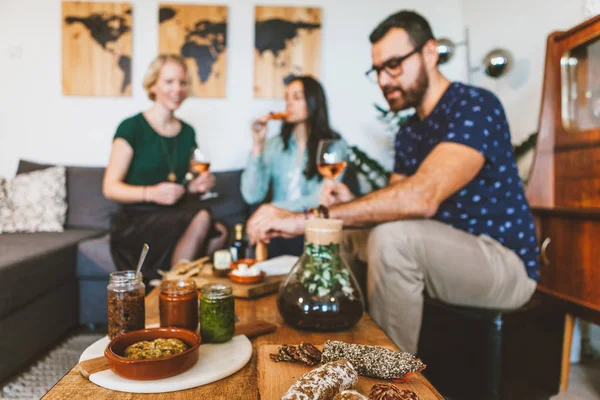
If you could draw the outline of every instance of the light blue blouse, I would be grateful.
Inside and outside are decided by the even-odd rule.
[[[282,137],[278,135],[266,141],[262,154],[256,158],[250,154],[247,166],[241,177],[241,192],[247,204],[257,204],[263,202],[267,196],[270,187],[272,187],[272,204],[280,208],[296,212],[312,207],[318,206],[319,194],[324,181],[318,173],[310,179],[305,178],[304,172],[308,156],[308,150],[304,150],[302,163],[299,165],[297,161],[297,154],[298,150],[294,134],[290,137],[288,149],[284,151],[284,145]],[[343,173],[337,179],[342,179]]]

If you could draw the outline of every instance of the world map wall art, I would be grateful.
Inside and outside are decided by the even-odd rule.
[[[322,12],[321,8],[303,7],[288,7],[256,6],[255,11],[255,54],[254,77],[254,96],[258,98],[283,98],[286,80],[295,75],[312,75],[319,80],[321,69],[321,18]]]
[[[190,96],[201,97],[225,97],[226,91],[227,39],[227,20],[228,10],[226,6],[212,5],[188,5],[160,4],[159,9],[159,52],[179,54],[184,57],[189,70],[192,81]]]
[[[131,96],[132,14],[131,3],[62,2],[62,91],[64,95],[87,96]]]

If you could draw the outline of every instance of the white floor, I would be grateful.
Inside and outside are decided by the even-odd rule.
[[[589,360],[585,360],[576,364],[571,364],[569,379],[569,387],[567,392],[556,395],[550,400],[600,400],[600,359]],[[591,326],[590,331],[590,336],[592,347],[597,355],[600,354],[600,326]]]

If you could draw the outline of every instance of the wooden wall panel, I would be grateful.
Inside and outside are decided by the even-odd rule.
[[[221,98],[226,96],[227,48],[227,29],[228,7],[219,5],[192,5],[160,4],[159,9],[159,52],[180,54],[184,57],[190,73],[191,83],[191,89],[190,96],[199,97]]]
[[[95,96],[131,96],[132,30],[132,8],[130,3],[62,2],[62,90],[64,95]]]
[[[311,75],[319,80],[321,71],[321,20],[322,10],[318,8],[257,6],[255,10],[255,46],[254,77],[254,95],[258,98],[283,98],[286,78],[292,75]]]

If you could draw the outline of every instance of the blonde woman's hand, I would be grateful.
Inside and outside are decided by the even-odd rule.
[[[216,179],[214,175],[208,172],[204,172],[198,176],[190,182],[188,187],[191,193],[204,193],[210,191],[215,185]]]
[[[162,205],[171,205],[177,202],[185,192],[185,187],[180,184],[168,182],[163,182],[156,185],[148,187],[147,190],[146,200]]]

